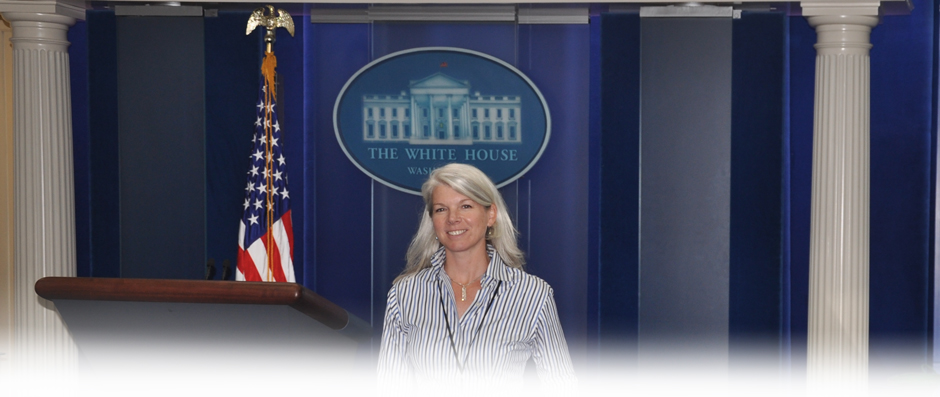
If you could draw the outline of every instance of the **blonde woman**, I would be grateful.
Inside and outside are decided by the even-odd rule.
[[[531,357],[544,386],[573,386],[575,378],[566,342],[558,317],[552,289],[544,280],[523,271],[524,256],[517,246],[516,233],[502,196],[489,178],[475,167],[463,164],[449,164],[432,172],[421,188],[426,210],[421,216],[419,227],[408,249],[406,269],[395,280],[389,292],[378,365],[380,383],[384,385],[417,385],[465,383],[469,386],[491,383],[521,385],[526,363]]]

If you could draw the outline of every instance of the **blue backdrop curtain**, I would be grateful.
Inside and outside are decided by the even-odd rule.
[[[306,52],[314,55],[307,69],[309,98],[316,106],[309,106],[316,143],[316,175],[304,182],[315,185],[316,217],[304,219],[317,225],[316,248],[315,270],[308,279],[320,293],[334,300],[370,322],[379,333],[385,306],[385,296],[392,280],[403,269],[405,252],[423,209],[421,197],[394,190],[370,180],[347,159],[332,133],[332,106],[343,85],[357,70],[376,58],[404,49],[431,46],[444,46],[465,48],[495,56],[517,67],[540,88],[552,112],[552,138],[539,163],[523,177],[502,189],[511,213],[521,232],[521,246],[527,253],[528,271],[546,279],[555,289],[561,319],[570,342],[580,352],[586,338],[587,210],[588,106],[588,26],[523,26],[511,24],[375,23],[371,25],[313,24]],[[329,49],[343,48],[341,55]]]

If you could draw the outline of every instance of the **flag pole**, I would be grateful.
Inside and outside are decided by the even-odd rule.
[[[273,45],[276,40],[276,28],[284,27],[293,37],[294,33],[293,19],[284,9],[277,9],[277,16],[275,16],[275,8],[271,5],[256,9],[249,18],[246,31],[246,35],[251,33],[256,27],[261,26],[265,28],[265,57],[262,64],[262,74],[264,81],[264,112],[265,150],[265,167],[264,171],[265,185],[265,192],[266,230],[271,230],[274,222],[274,176],[272,171],[274,167],[273,143],[273,129],[277,127],[271,123],[273,110],[272,104],[276,101],[276,58],[273,51]],[[279,265],[273,262],[280,255],[274,255],[275,244],[273,240],[273,233],[266,233],[265,242],[267,262],[265,268],[264,281],[274,281],[274,268]],[[265,16],[265,7],[269,11]]]

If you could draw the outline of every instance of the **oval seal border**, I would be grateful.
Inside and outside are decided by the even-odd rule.
[[[347,80],[337,96],[333,111],[333,128],[338,143],[349,160],[360,170],[371,178],[389,187],[403,192],[420,195],[420,185],[415,189],[396,183],[386,176],[375,173],[359,162],[355,155],[347,147],[343,133],[340,127],[340,113],[342,104],[350,87],[365,73],[377,66],[390,60],[406,55],[424,52],[451,52],[479,57],[487,61],[492,62],[512,73],[522,80],[538,99],[544,116],[544,133],[537,151],[527,162],[524,167],[514,172],[508,177],[495,182],[498,189],[515,181],[529,171],[538,161],[546,148],[551,136],[551,115],[547,102],[538,87],[523,73],[512,65],[498,58],[481,52],[455,47],[419,47],[392,53],[381,57],[370,62],[361,68]],[[448,163],[461,161],[446,161]]]

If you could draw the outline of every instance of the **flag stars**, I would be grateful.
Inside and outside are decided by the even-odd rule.
[[[257,238],[265,232],[269,211],[274,211],[274,221],[289,209],[287,184],[288,176],[285,156],[281,153],[280,126],[276,116],[277,104],[271,96],[275,92],[275,87],[262,85],[261,96],[255,104],[257,112],[253,127],[255,131],[252,137],[252,150],[249,157],[251,161],[248,172],[248,183],[245,188],[247,197],[243,203],[244,211],[244,222],[252,227],[246,235],[246,241]]]

